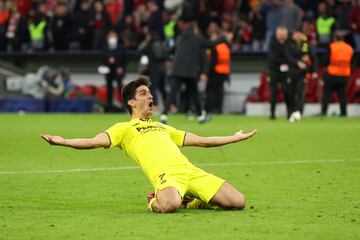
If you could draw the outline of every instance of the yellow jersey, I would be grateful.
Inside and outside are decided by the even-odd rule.
[[[110,147],[118,147],[124,151],[128,157],[134,160],[144,172],[153,184],[158,176],[164,172],[175,172],[180,168],[193,166],[181,152],[179,148],[183,146],[186,133],[185,131],[181,131],[159,122],[154,122],[150,119],[146,120],[142,120],[137,118],[127,122],[117,123],[104,132],[108,134],[111,143]]]

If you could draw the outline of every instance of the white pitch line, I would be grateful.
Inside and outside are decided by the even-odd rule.
[[[328,160],[308,160],[286,161],[275,161],[249,162],[226,162],[220,163],[222,162],[216,163],[197,163],[193,164],[200,167],[208,167],[206,166],[213,167],[211,166],[220,167],[246,165],[274,165],[297,164],[303,164],[312,163],[319,164],[328,163],[351,162],[359,162],[360,159],[330,159]],[[0,171],[0,175],[14,175],[35,174],[41,174],[62,173],[66,173],[89,172],[107,171],[128,170],[137,170],[140,168],[136,166],[120,166],[116,167],[112,167],[92,168],[68,169],[48,170],[42,170],[20,171]]]

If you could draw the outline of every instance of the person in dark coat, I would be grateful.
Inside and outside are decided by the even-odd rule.
[[[55,16],[51,19],[50,26],[50,31],[52,35],[52,47],[56,50],[68,50],[70,41],[72,25],[72,20],[68,12],[68,6],[67,4],[63,2],[58,2],[55,8],[54,15]]]
[[[80,6],[80,10],[76,13],[75,14],[75,25],[76,23],[75,31],[75,35],[80,44],[80,49],[83,50],[88,50],[92,48],[93,36],[93,30],[91,24],[91,14],[90,10],[91,6],[91,2],[88,0],[83,0]]]
[[[185,29],[177,39],[172,74],[171,90],[166,102],[164,109],[160,118],[160,122],[167,123],[167,116],[169,109],[174,97],[180,90],[181,84],[184,83],[188,92],[188,98],[192,100],[192,102],[195,106],[198,117],[198,122],[202,123],[206,121],[206,112],[202,109],[199,98],[198,85],[198,80],[200,75],[200,80],[207,80],[206,71],[206,66],[204,63],[206,60],[205,49],[211,46],[211,42],[203,38],[197,33],[195,25],[191,22],[186,22],[183,27]]]
[[[288,32],[287,28],[281,26],[277,27],[275,36],[271,39],[268,54],[268,64],[270,80],[270,89],[271,93],[270,106],[270,119],[274,120],[277,117],[275,116],[276,100],[278,86],[281,85],[285,97],[285,101],[287,108],[287,113],[288,119],[292,111],[291,90],[291,80],[289,77],[289,62],[285,54],[285,50],[290,41],[288,38]]]
[[[107,42],[103,55],[102,65],[108,68],[105,75],[106,82],[107,88],[107,104],[106,111],[114,111],[113,102],[113,81],[116,81],[119,93],[121,96],[122,82],[125,75],[126,57],[125,49],[119,40],[116,32],[110,31],[106,38]]]
[[[94,6],[94,10],[91,14],[91,26],[93,29],[93,48],[96,49],[101,49],[106,45],[104,40],[106,37],[111,27],[111,20],[109,15],[105,10],[104,3],[100,0],[95,0],[93,4]]]

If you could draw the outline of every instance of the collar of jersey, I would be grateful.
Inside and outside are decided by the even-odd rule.
[[[130,121],[134,122],[132,121],[137,122],[152,122],[151,118],[143,119],[139,118],[135,118]]]

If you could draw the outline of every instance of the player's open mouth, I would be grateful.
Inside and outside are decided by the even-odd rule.
[[[153,102],[150,102],[149,104],[149,108],[150,106],[152,109],[153,105]]]

